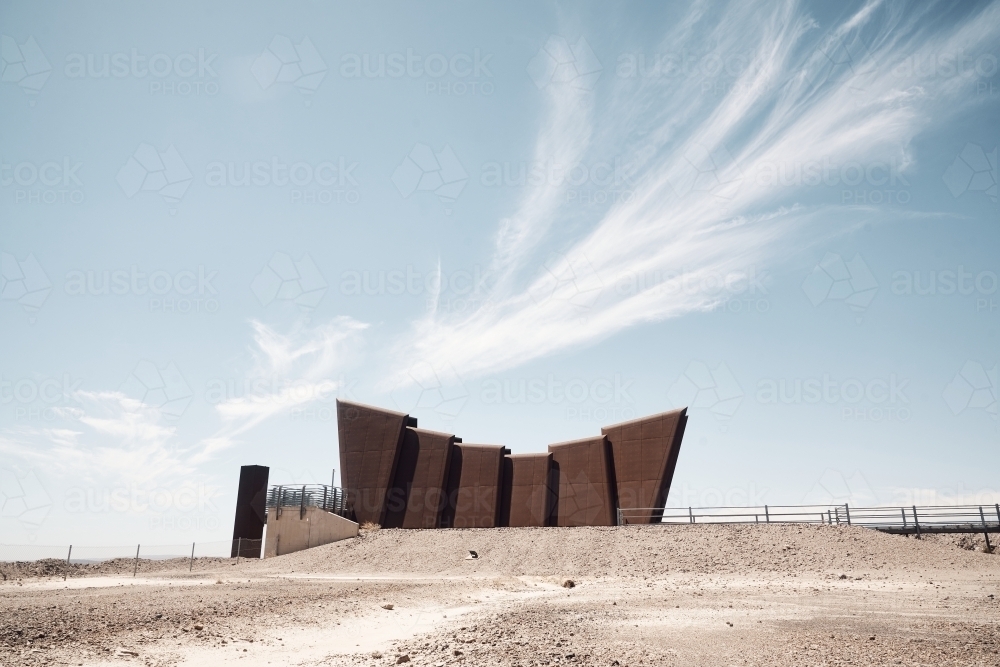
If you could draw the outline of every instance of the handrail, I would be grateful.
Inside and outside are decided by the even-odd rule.
[[[916,534],[938,532],[984,532],[989,548],[989,533],[1000,532],[1000,504],[988,505],[916,506],[903,507],[895,506],[853,507],[846,503],[841,505],[795,505],[781,506],[769,505],[745,507],[691,507],[617,508],[618,523],[622,525],[638,523],[657,525],[705,523],[731,524],[746,523],[797,523],[860,526],[893,533]]]
[[[347,517],[350,513],[350,508],[347,502],[346,495],[342,488],[325,485],[276,485],[269,488],[266,500],[266,506],[269,511],[274,510],[280,516],[284,508],[299,508],[300,516],[304,516],[305,507],[317,507],[332,513]]]

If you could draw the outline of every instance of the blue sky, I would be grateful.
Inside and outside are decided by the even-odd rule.
[[[229,539],[239,465],[270,465],[272,483],[326,483],[337,464],[336,397],[408,411],[424,426],[523,452],[598,432],[602,425],[687,405],[691,418],[669,501],[671,505],[1000,502],[997,373],[1000,312],[997,182],[1000,3],[595,3],[411,3],[149,4],[5,3],[1,8],[0,219],[2,356],[0,360],[0,524],[5,544],[166,544]]]

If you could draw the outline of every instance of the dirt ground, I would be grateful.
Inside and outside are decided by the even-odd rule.
[[[131,559],[81,567],[56,561],[0,565],[0,665],[333,665],[480,665],[733,666],[756,665],[1000,665],[1000,555],[983,553],[983,537],[927,536],[921,540],[838,526],[704,526],[403,531],[366,531],[358,538],[264,561],[197,559],[191,572],[188,561],[142,561],[133,579]]]

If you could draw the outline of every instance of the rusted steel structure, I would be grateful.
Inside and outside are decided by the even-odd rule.
[[[259,558],[264,527],[266,522],[266,500],[268,485],[269,467],[256,465],[241,466],[234,522],[233,544],[231,557]]]
[[[555,502],[555,495],[550,483],[552,460],[552,453],[532,454],[505,455],[501,504],[500,525],[512,527],[538,527],[547,525]]]
[[[551,526],[610,526],[616,523],[616,500],[615,483],[608,440],[603,436],[583,439],[550,445],[549,450],[553,458],[551,487],[557,489],[555,506],[551,516]]]
[[[686,409],[680,409],[602,428],[602,432],[610,444],[616,482],[617,506],[624,510],[664,507],[676,464],[687,420]],[[653,510],[642,514],[631,513],[631,523],[657,523],[663,515]]]
[[[485,528],[503,526],[616,526],[621,510],[631,510],[630,522],[656,523],[660,519],[673,476],[687,420],[686,408],[604,427],[600,436],[549,445],[548,453],[512,455],[507,448],[497,445],[466,444],[453,435],[418,428],[416,419],[399,412],[338,400],[337,407],[342,480],[350,515],[359,523],[368,521],[392,528]]]
[[[484,528],[497,527],[499,523],[500,499],[503,486],[503,457],[511,452],[502,446],[467,444],[456,444],[452,447],[447,488],[447,503],[442,516],[442,527],[471,528]]]
[[[406,427],[393,484],[389,494],[385,526],[404,528],[435,528],[439,526],[440,516],[447,505],[447,495],[445,491],[453,445],[461,439],[449,434],[411,427]]]
[[[355,518],[358,523],[370,522],[380,524],[385,520],[387,493],[392,484],[406,426],[417,422],[403,413],[337,400],[339,442],[342,485],[346,491],[348,504],[353,508]]]

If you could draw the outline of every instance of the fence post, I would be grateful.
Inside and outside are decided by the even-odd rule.
[[[1000,503],[999,503],[995,505],[996,513],[997,513],[998,527],[1000,527]]]
[[[195,544],[193,541],[192,546],[191,555],[189,565],[189,572],[193,571],[193,560],[195,548]]]
[[[850,526],[851,525],[851,520],[849,508],[849,504],[845,502],[845,511],[847,524]]]
[[[921,539],[921,532],[918,519],[917,510],[915,505],[913,505],[912,508],[914,519],[916,530],[916,535],[917,539]]]
[[[986,543],[987,552],[992,553],[993,549],[990,543],[988,530],[986,524],[982,507],[980,505],[979,512],[981,517],[981,521],[984,529],[984,536]]]
[[[301,491],[300,502],[300,520],[304,518],[305,514],[306,501],[305,500],[306,492],[306,488],[304,484]]]
[[[133,577],[137,576],[136,575],[139,555],[140,545],[137,545],[137,549],[135,558],[134,565]]]
[[[69,565],[72,551],[72,545],[69,545],[69,547],[66,561],[67,565]]]
[[[766,523],[770,523],[769,516],[769,510],[768,505],[764,505],[765,511]]]
[[[693,524],[695,522],[692,507],[689,506],[689,522]]]
[[[906,529],[907,525],[907,521],[904,508],[900,508],[903,522],[903,526],[904,530]]]

